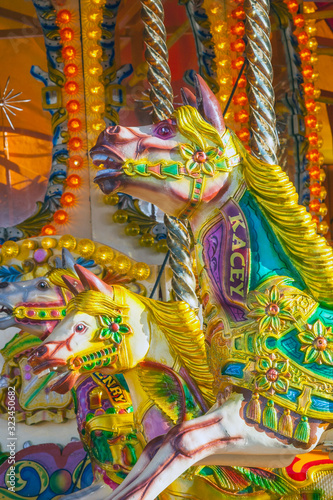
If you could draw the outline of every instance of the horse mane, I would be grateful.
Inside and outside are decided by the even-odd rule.
[[[200,325],[200,322],[195,313],[186,302],[163,302],[141,296],[137,296],[150,313],[153,320],[163,332],[167,340],[184,365],[192,379],[195,381],[203,396],[210,406],[215,402],[212,386],[213,384],[213,378],[208,366],[204,335]]]
[[[269,165],[257,159],[248,153],[237,137],[234,134],[234,142],[243,159],[243,170],[246,183],[250,191],[253,195],[273,229],[278,239],[313,296],[317,301],[331,307],[333,306],[333,250],[324,237],[318,235],[316,231],[316,225],[306,208],[298,203],[298,195],[294,186],[285,172],[277,165]]]
[[[53,285],[63,288],[67,289],[68,291],[68,287],[67,285],[64,281],[62,276],[67,275],[72,277],[78,279],[77,275],[74,271],[70,269],[57,268],[53,268],[44,276],[49,279]]]
[[[314,298],[319,302],[331,307],[333,306],[333,250],[324,237],[318,235],[316,231],[316,225],[306,208],[298,203],[298,195],[293,184],[279,165],[270,165],[261,161],[248,153],[236,135],[231,131],[233,144],[243,158],[243,170],[245,181],[249,190],[255,198],[282,246]],[[204,121],[196,109],[190,106],[183,106],[174,111],[179,131],[192,142],[203,148],[210,144],[221,146],[221,139],[216,129],[210,124]],[[227,146],[224,155],[228,155]]]

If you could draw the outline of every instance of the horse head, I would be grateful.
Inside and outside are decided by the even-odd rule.
[[[180,217],[188,217],[201,201],[208,202],[227,185],[230,172],[234,166],[240,163],[240,158],[235,148],[232,136],[226,128],[218,100],[201,77],[196,76],[196,97],[187,89],[182,89],[183,105],[176,110],[172,118],[153,125],[141,127],[123,127],[118,125],[110,127],[100,134],[96,145],[90,152],[94,165],[104,168],[98,172],[95,181],[104,192],[108,193],[119,190],[155,204],[168,214]]]
[[[74,260],[69,251],[63,248],[62,259],[56,259],[56,267],[44,276],[20,282],[0,282],[0,329],[3,330],[12,327],[19,327],[30,333],[42,338],[46,336],[63,317],[66,303],[71,298],[71,294],[65,291],[61,286],[54,283],[52,276],[61,270],[74,274]]]
[[[149,348],[149,340],[141,323],[143,307],[132,292],[120,286],[109,286],[89,271],[78,265],[74,265],[76,270],[79,280],[66,276],[62,277],[74,295],[67,307],[66,317],[55,328],[46,341],[33,351],[28,361],[36,374],[42,374],[52,369],[59,373],[49,386],[53,390],[60,393],[64,393],[71,389],[80,376],[88,375],[95,371],[111,373],[117,373],[136,366],[144,357]],[[135,337],[130,322],[135,324]]]

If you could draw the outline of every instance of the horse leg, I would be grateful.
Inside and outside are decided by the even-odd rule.
[[[110,500],[153,500],[166,488],[184,472],[190,467],[206,457],[227,446],[231,442],[242,440],[242,436],[236,437],[229,437],[221,425],[222,417],[221,412],[217,411],[198,418],[192,421],[188,421],[176,426],[167,433],[164,437],[163,443],[159,448],[151,462],[138,475],[135,471],[136,465],[132,472],[135,473],[135,479],[130,479],[131,473],[128,478],[130,480],[121,490],[117,490],[111,495]]]

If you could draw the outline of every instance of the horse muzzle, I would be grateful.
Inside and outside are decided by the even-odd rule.
[[[46,370],[63,367],[67,365],[66,361],[52,356],[51,347],[46,344],[44,344],[33,350],[33,351],[29,357],[28,362],[33,369],[33,373],[38,375]]]

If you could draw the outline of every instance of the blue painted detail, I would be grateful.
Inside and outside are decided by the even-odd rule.
[[[312,400],[311,404],[310,409],[318,411],[333,413],[333,401],[330,401],[316,396],[312,396]]]
[[[122,387],[124,389],[128,392],[130,391],[130,390],[127,383],[125,378],[123,374],[119,373],[120,374],[114,374],[113,377],[116,378],[119,383]]]
[[[12,266],[1,266],[0,269],[0,281],[3,282],[13,282],[20,281],[24,273],[23,269],[21,268],[16,267]]]
[[[288,392],[285,394],[279,394],[279,397],[281,397],[290,401],[296,403],[297,400],[301,393],[302,392],[295,389],[289,388]]]
[[[247,364],[241,363],[228,363],[222,367],[221,372],[222,375],[227,375],[232,376],[238,378],[243,378],[243,371],[246,365]]]
[[[272,276],[286,276],[294,279],[294,286],[304,290],[305,285],[298,273],[282,248],[273,231],[268,224],[261,211],[258,204],[249,191],[245,192],[239,203],[240,206],[243,211],[248,223],[250,235],[251,247],[251,272],[250,289],[255,289],[263,281]],[[258,243],[260,241],[260,248]]]
[[[84,257],[80,257],[76,259],[76,263],[86,268],[92,268],[96,266],[96,265],[95,261],[91,259],[89,260],[82,258]]]
[[[272,337],[268,337],[266,340],[266,347],[271,350],[272,350],[276,348],[276,345],[277,339],[276,339]]]

